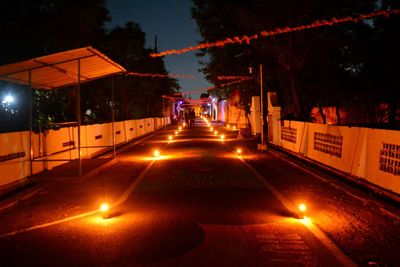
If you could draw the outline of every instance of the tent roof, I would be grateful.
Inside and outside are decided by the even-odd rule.
[[[78,83],[78,58],[80,61],[80,83],[127,71],[122,67],[97,50],[91,47],[85,47],[49,55],[6,65],[0,67],[0,80],[4,80],[25,85],[29,85],[29,72],[31,72],[31,87],[37,89],[45,89],[49,90]]]

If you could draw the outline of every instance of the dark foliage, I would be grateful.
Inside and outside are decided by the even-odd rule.
[[[264,87],[278,92],[287,117],[308,121],[311,108],[322,105],[345,106],[366,105],[372,110],[375,103],[388,102],[393,110],[390,123],[395,125],[396,121],[395,113],[399,102],[399,83],[395,73],[400,55],[399,17],[391,16],[362,21],[356,24],[342,24],[285,34],[255,41],[249,44],[235,45],[228,45],[223,48],[213,48],[202,51],[199,56],[209,54],[210,62],[205,65],[203,71],[211,82],[218,84],[216,77],[220,75],[246,75],[249,65],[264,64]],[[251,0],[247,1],[209,0],[193,0],[192,16],[196,20],[204,42],[210,42],[234,36],[248,35],[265,30],[271,30],[281,27],[304,25],[319,20],[370,13],[378,9],[398,8],[399,4],[394,1],[351,1],[347,0],[331,1],[296,1],[292,0],[280,1],[271,1]],[[239,88],[244,98],[259,94],[257,85],[247,82],[240,85],[233,85],[222,94],[230,94]],[[377,123],[373,114],[370,119],[370,123]]]
[[[1,0],[0,5],[0,65],[16,62],[53,53],[86,46],[93,46],[130,71],[149,73],[158,73],[167,74],[162,58],[152,59],[148,56],[151,50],[145,47],[145,34],[137,23],[131,22],[107,31],[104,24],[111,19],[104,0]],[[171,79],[138,78],[121,76],[112,78],[107,78],[83,84],[81,89],[82,105],[81,109],[84,122],[89,123],[107,121],[111,119],[110,103],[111,97],[111,84],[115,85],[115,98],[116,120],[122,120],[145,117],[160,116],[162,112],[162,100],[161,95],[167,95],[179,89],[178,81]],[[52,122],[76,121],[76,87],[71,87],[48,91],[35,90],[33,95],[34,103],[33,107],[35,124],[41,124],[45,126]],[[0,97],[10,93],[22,96],[13,105],[17,112],[11,113],[0,106],[0,117],[1,131],[13,131],[28,128],[28,89],[23,87],[4,83],[0,87]]]

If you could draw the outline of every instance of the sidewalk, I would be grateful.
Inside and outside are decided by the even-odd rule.
[[[43,171],[28,178],[29,182],[25,185],[10,192],[0,197],[0,214],[10,208],[33,197],[37,194],[45,190],[50,187],[60,183],[72,183],[70,182],[78,183],[97,175],[103,170],[118,162],[117,158],[112,158],[112,151],[108,152],[104,153],[99,158],[83,159],[82,162],[82,176],[78,177],[78,160],[71,161],[47,171]],[[146,139],[155,135],[164,129],[159,130],[154,132],[137,138],[119,146],[118,153],[131,148],[139,144]]]
[[[86,179],[94,175],[103,169],[106,168],[116,162],[115,159],[86,159],[82,160],[82,177],[77,177],[78,167],[78,161],[72,161],[56,167],[51,170],[41,172],[29,178],[30,183],[18,189],[3,196],[0,201],[0,212],[12,207],[20,202],[27,200],[46,188],[47,187],[63,180],[74,180],[76,181]]]

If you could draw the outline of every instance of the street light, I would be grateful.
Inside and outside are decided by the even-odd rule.
[[[14,97],[11,95],[8,95],[4,96],[4,97],[2,101],[2,103],[8,105],[14,102]]]

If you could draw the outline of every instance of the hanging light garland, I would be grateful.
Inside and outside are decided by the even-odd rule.
[[[220,87],[225,87],[235,84],[239,83],[253,79],[254,78],[248,77],[245,79],[241,79],[226,83],[221,84],[217,86],[212,86],[205,89],[206,90],[208,91],[219,88]]]
[[[217,80],[222,80],[222,81],[226,80],[230,81],[228,80],[247,80],[252,79],[251,77],[247,76],[217,76]]]
[[[181,92],[187,94],[191,93],[195,93],[208,91],[222,87],[224,87],[239,83],[253,79],[252,77],[249,77],[245,79],[236,80],[231,82],[219,84],[218,86],[212,86],[204,88],[195,89],[193,90]]]
[[[160,78],[167,78],[186,79],[195,79],[195,76],[191,75],[173,74],[161,74],[143,73],[132,72],[128,72],[124,75],[129,76],[145,77]]]
[[[210,48],[215,47],[223,47],[229,44],[240,44],[244,43],[248,44],[252,41],[260,38],[264,38],[272,36],[315,28],[334,25],[342,23],[356,23],[363,20],[381,16],[387,17],[390,15],[396,15],[400,14],[400,9],[394,9],[390,10],[382,10],[367,14],[361,15],[354,17],[349,16],[341,18],[333,18],[330,20],[322,20],[316,21],[310,24],[303,25],[292,27],[277,28],[273,30],[269,31],[263,31],[249,36],[245,35],[241,36],[236,36],[231,38],[227,38],[223,40],[219,40],[214,42],[201,43],[198,45],[184,48],[180,49],[174,49],[168,50],[158,53],[153,53],[149,55],[152,57],[160,57],[175,54],[179,54],[186,53],[192,51]]]

